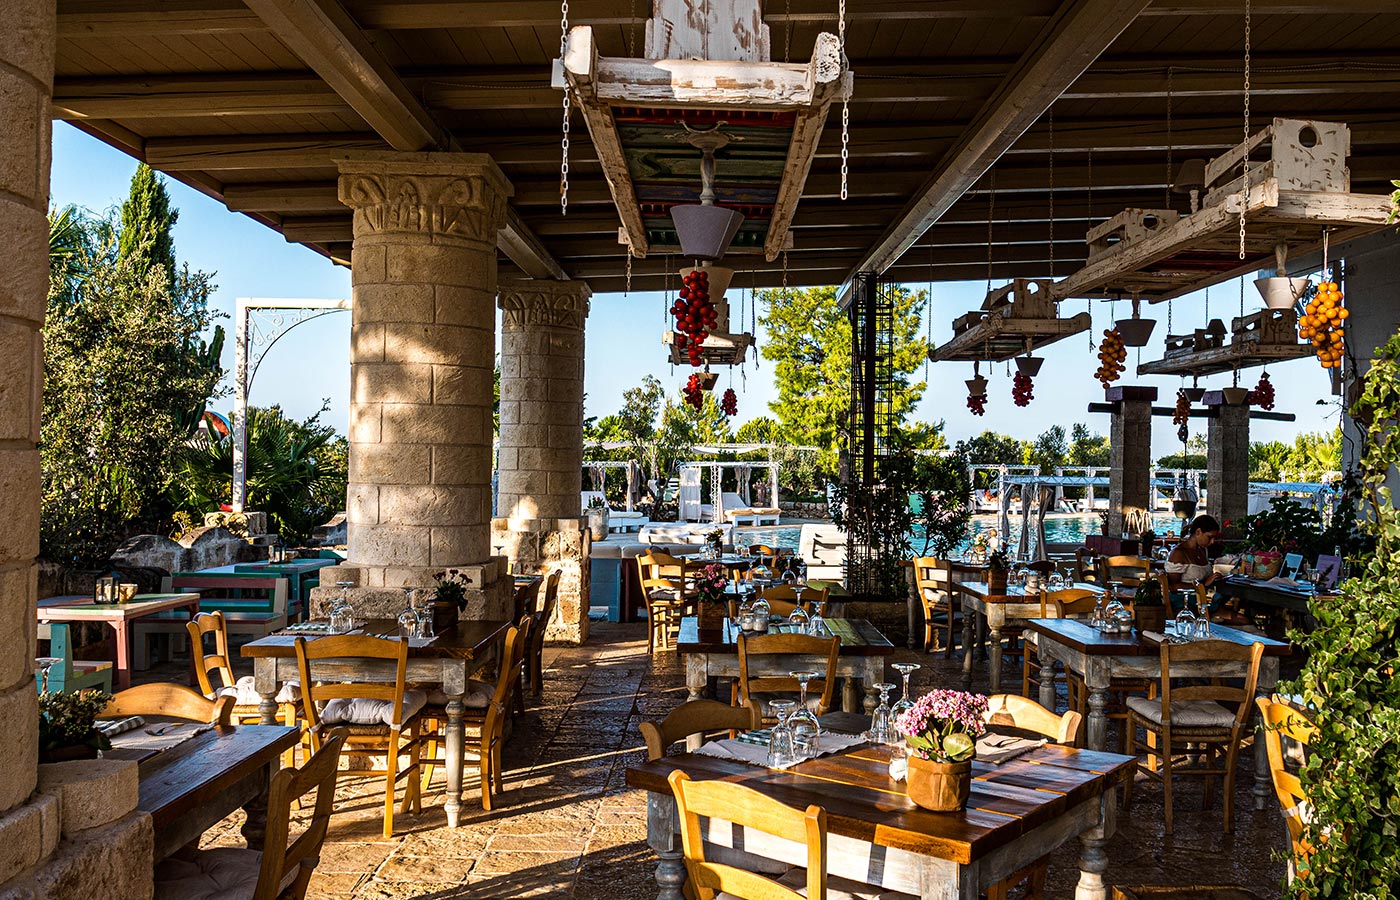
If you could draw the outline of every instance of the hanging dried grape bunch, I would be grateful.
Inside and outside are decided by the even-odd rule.
[[[1273,410],[1275,406],[1275,390],[1266,370],[1261,375],[1259,381],[1253,390],[1247,395],[1247,402],[1264,410]]]
[[[726,416],[734,416],[737,412],[737,397],[733,389],[729,388],[724,393],[721,400],[721,409]]]
[[[1023,372],[1018,371],[1014,376],[1012,394],[1015,405],[1019,407],[1026,407],[1034,397],[1033,390],[1033,381],[1031,377]]]

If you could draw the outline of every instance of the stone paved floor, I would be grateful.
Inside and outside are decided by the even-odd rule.
[[[625,768],[644,758],[638,722],[661,717],[685,698],[681,665],[671,656],[648,660],[644,626],[595,624],[589,646],[547,650],[546,694],[517,724],[505,752],[505,794],[497,811],[481,811],[475,778],[469,767],[462,828],[446,829],[439,779],[420,816],[396,816],[396,837],[384,841],[379,828],[379,783],[346,779],[310,898],[446,898],[571,897],[581,900],[638,900],[655,896],[654,859],[645,843],[645,796],[624,786]],[[1133,811],[1120,813],[1120,830],[1110,846],[1110,881],[1116,884],[1235,884],[1249,887],[1262,897],[1278,896],[1287,842],[1272,796],[1264,813],[1254,813],[1250,792],[1253,782],[1247,761],[1239,773],[1236,834],[1222,836],[1220,810],[1202,811],[1199,782],[1177,788],[1175,838],[1164,838],[1160,787],[1140,782]],[[925,664],[915,676],[915,689],[957,684],[957,662],[902,650],[898,656]],[[1077,876],[1077,845],[1052,855],[1048,897],[1070,899]],[[206,836],[206,844],[240,844],[235,816]]]

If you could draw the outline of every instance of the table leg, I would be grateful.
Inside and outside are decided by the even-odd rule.
[[[1046,655],[1039,642],[1037,646],[1040,670],[1039,701],[1041,705],[1053,713],[1057,708],[1057,704],[1054,677],[1054,660]]]
[[[458,827],[461,807],[464,755],[464,726],[463,719],[464,707],[461,695],[455,695],[450,697],[446,706],[447,724],[445,752],[446,756],[447,786],[445,809],[449,827]],[[489,787],[483,784],[482,788],[483,796]]]
[[[266,833],[268,806],[267,784],[265,782],[263,789],[251,800],[243,806],[246,816],[245,822],[240,830],[246,842],[248,849],[259,851],[263,850]],[[275,768],[275,764],[266,769],[266,779],[270,783],[271,776]]]
[[[1080,866],[1081,875],[1075,891],[1075,900],[1107,900],[1108,894],[1104,876],[1108,868],[1108,857],[1105,848],[1116,827],[1116,791],[1108,790],[1101,798],[1101,822],[1081,835],[1083,847]]]
[[[919,635],[916,635],[917,627],[916,606],[921,606],[918,600],[911,594],[907,599],[907,623],[908,631],[907,648],[911,650],[920,649],[920,644]]]
[[[963,631],[962,638],[963,647],[962,670],[963,686],[965,690],[970,689],[972,681],[972,675],[974,644],[974,621],[976,614],[964,605]]]
[[[1254,808],[1259,811],[1267,809],[1272,800],[1273,792],[1272,777],[1263,730],[1264,724],[1256,704],[1251,714],[1257,721],[1254,744],[1254,775],[1255,783],[1252,790],[1254,801]],[[1272,694],[1277,684],[1279,663],[1277,657],[1267,657],[1262,661],[1260,676],[1257,683],[1257,696],[1267,696]]]
[[[684,900],[683,887],[687,877],[678,829],[679,825],[677,809],[673,797],[649,792],[647,810],[648,844],[659,857],[655,876],[658,886],[658,900]]]
[[[686,870],[683,860],[683,855],[680,850],[657,851],[658,861],[655,877],[659,888],[657,896],[658,900],[684,900],[683,886],[686,879]]]
[[[990,658],[989,667],[990,693],[995,694],[1000,692],[1001,671],[1002,661],[1001,630],[998,625],[992,624],[989,628]]]
[[[128,689],[131,684],[131,667],[129,637],[127,623],[124,619],[112,622],[115,635],[116,675],[116,683],[118,691]]]
[[[1088,698],[1087,747],[1092,750],[1101,751],[1106,750],[1108,718],[1106,714],[1109,682],[1106,673],[1099,673],[1094,666],[1086,666],[1085,681]]]

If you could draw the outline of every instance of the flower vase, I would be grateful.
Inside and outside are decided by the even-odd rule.
[[[700,631],[722,630],[726,616],[726,604],[723,602],[703,601],[697,603],[697,626]]]
[[[1165,631],[1166,615],[1166,609],[1164,605],[1150,606],[1135,603],[1134,608],[1135,625],[1140,633],[1150,631],[1161,633]]]
[[[1008,582],[1008,570],[1004,569],[989,568],[987,577],[989,589],[989,593],[993,595],[1004,595],[1006,591]]]
[[[954,812],[964,808],[969,797],[972,765],[970,760],[954,763],[933,761],[911,754],[908,758],[908,770],[906,778],[906,793],[911,801],[922,808],[938,812]]]

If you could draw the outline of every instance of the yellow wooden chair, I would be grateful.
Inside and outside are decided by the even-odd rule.
[[[695,735],[708,735],[722,732],[731,733],[759,728],[762,720],[751,706],[738,707],[711,700],[702,699],[689,701],[676,708],[659,723],[642,722],[639,727],[647,746],[649,760],[661,759],[671,745]]]
[[[208,698],[188,687],[171,683],[152,683],[133,687],[115,694],[104,709],[101,718],[115,718],[127,716],[157,716],[226,726],[230,725],[233,706],[233,697]]]
[[[808,701],[815,714],[822,715],[832,708],[836,681],[835,674],[840,648],[839,636],[824,637],[796,634],[771,634],[752,636],[740,634],[737,641],[739,668],[734,705],[753,705],[765,724],[776,724],[776,718],[769,704],[776,699],[798,700],[801,691],[797,679],[785,674],[780,676],[761,676],[752,671],[760,658],[768,656],[787,656],[826,657],[825,667],[812,667],[817,676],[808,683]],[[784,672],[799,664],[794,661]]]
[[[1299,777],[1286,767],[1282,743],[1284,735],[1306,748],[1318,731],[1302,714],[1287,704],[1259,696],[1256,701],[1262,717],[1265,743],[1269,761],[1272,780],[1289,835],[1292,849],[1292,859],[1290,863],[1290,879],[1306,869],[1314,847],[1305,839],[1307,818],[1308,798]]]
[[[935,632],[943,631],[943,648],[945,657],[951,657],[959,605],[958,596],[951,561],[932,557],[921,557],[913,560],[916,591],[923,609],[924,629],[923,647],[926,654],[935,647]]]

